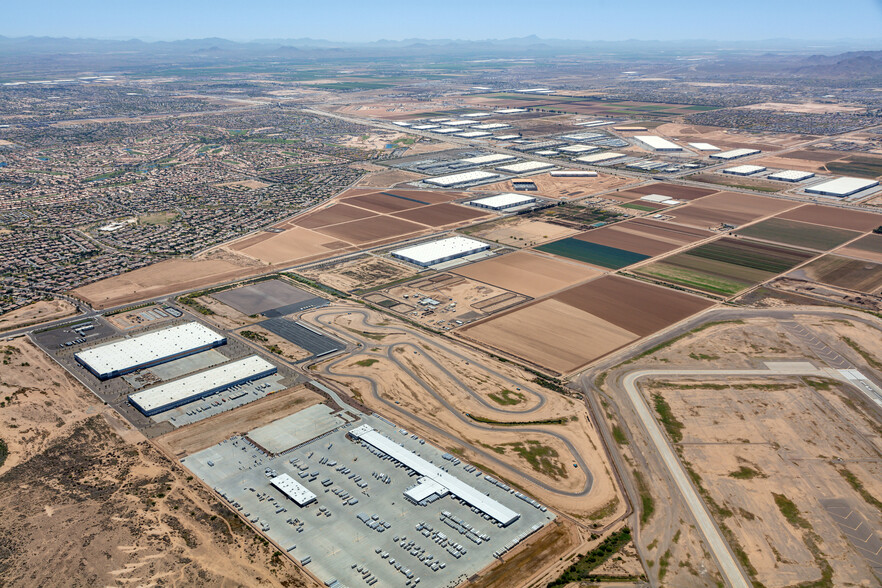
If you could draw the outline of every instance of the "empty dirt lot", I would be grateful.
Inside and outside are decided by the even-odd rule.
[[[599,271],[587,265],[529,251],[517,251],[455,269],[455,273],[483,282],[533,297],[538,297],[589,279],[600,275]]]
[[[2,372],[0,392],[11,397],[0,409],[0,436],[8,445],[11,453],[0,470],[0,492],[5,498],[0,505],[0,576],[7,585],[67,586],[104,585],[183,585],[224,586],[229,585],[302,586],[313,585],[286,559],[273,558],[274,549],[256,540],[256,534],[172,461],[160,453],[27,340],[19,339],[4,347],[6,357],[17,369]]]

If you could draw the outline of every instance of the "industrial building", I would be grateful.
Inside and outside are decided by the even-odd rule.
[[[548,174],[552,177],[597,177],[597,172],[585,170],[559,170],[557,171],[553,171]]]
[[[504,141],[510,141],[522,138],[520,134],[507,134],[505,135],[499,135],[494,137],[495,140]]]
[[[457,163],[470,166],[480,166],[504,163],[517,160],[517,157],[511,155],[501,154],[487,154],[489,155],[484,155],[460,159]]]
[[[767,179],[788,182],[799,182],[814,177],[815,173],[796,170],[783,170],[771,174],[767,176]]]
[[[499,195],[482,198],[470,201],[469,204],[477,207],[495,210],[502,210],[521,206],[535,202],[538,200],[534,197],[511,193],[498,194]]]
[[[441,123],[442,125],[450,127],[465,126],[469,126],[475,124],[475,121],[462,119],[455,120],[451,120]]]
[[[702,151],[720,151],[719,148],[711,144],[703,142],[696,142],[694,143],[689,143],[689,146],[697,150]]]
[[[490,249],[489,245],[480,241],[460,236],[456,236],[392,251],[391,256],[425,267]]]
[[[270,484],[275,487],[292,500],[299,506],[303,507],[316,501],[316,495],[287,474],[282,474],[271,479]]]
[[[433,132],[439,134],[451,134],[461,132],[465,129],[457,127],[446,127],[444,128],[438,128],[432,131]]]
[[[411,127],[412,129],[417,130],[427,130],[438,129],[440,125],[428,123],[430,124],[425,124],[415,125]]]
[[[518,163],[510,164],[497,167],[495,169],[502,172],[516,174],[537,172],[550,169],[556,167],[552,164],[535,161],[525,161]]]
[[[599,150],[599,147],[588,145],[571,145],[569,146],[561,147],[558,151],[570,154],[583,154],[588,153]]]
[[[496,130],[508,128],[512,125],[504,123],[484,123],[471,127],[475,130],[483,130],[481,131]]]
[[[128,399],[130,403],[147,416],[151,416],[248,382],[275,374],[277,370],[276,366],[257,356],[251,356],[243,359],[227,363],[223,365],[129,395]]]
[[[878,181],[858,178],[845,177],[841,177],[805,188],[806,193],[837,197],[841,198],[850,196],[872,187],[880,185]]]
[[[486,112],[477,112],[473,113],[463,114],[461,116],[464,118],[483,118],[490,117],[492,113]]]
[[[724,169],[723,168],[722,173],[733,175],[744,176],[754,175],[755,174],[766,170],[766,167],[754,165],[742,165]]]
[[[684,150],[680,146],[666,139],[657,136],[649,135],[640,135],[633,138],[655,151],[668,152],[676,152]]]
[[[462,173],[423,179],[425,183],[442,187],[447,188],[457,187],[479,182],[487,181],[493,179],[501,177],[502,175],[484,171],[472,171]]]
[[[602,153],[586,155],[575,158],[574,160],[582,163],[591,164],[607,163],[608,162],[625,157],[625,154],[614,152],[604,152]]]
[[[226,344],[226,338],[200,323],[193,322],[150,332],[127,339],[81,351],[74,355],[76,361],[82,365],[98,378],[104,380],[163,363]]]
[[[472,139],[477,138],[481,138],[491,136],[491,132],[483,131],[469,130],[471,131],[467,131],[456,133],[454,134],[459,137]]]
[[[761,153],[760,150],[741,148],[723,152],[711,154],[709,157],[713,159],[730,160]]]
[[[671,206],[682,203],[681,201],[674,199],[669,196],[656,194],[650,194],[641,197],[640,200],[645,201],[651,202],[664,205]]]
[[[503,109],[495,110],[495,114],[515,114],[520,113],[527,112],[527,110],[522,108],[507,108]]]
[[[421,475],[429,482],[433,483],[430,487],[431,493],[439,493],[442,488],[493,519],[504,527],[509,525],[520,518],[519,514],[486,495],[467,483],[427,461],[383,435],[368,425],[361,425],[348,433],[354,438],[362,441],[389,456],[393,459]]]

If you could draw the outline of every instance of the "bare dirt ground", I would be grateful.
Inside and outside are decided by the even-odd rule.
[[[418,273],[413,268],[385,259],[369,256],[338,263],[311,267],[297,270],[300,274],[342,291],[347,291],[370,288],[412,276]]]
[[[12,397],[0,406],[0,435],[11,451],[0,472],[0,549],[0,576],[4,585],[59,586],[130,585],[148,586],[167,585],[227,586],[231,585],[310,586],[314,584],[258,536],[204,489],[117,417],[27,340],[19,339],[4,347],[4,355],[16,369],[2,371],[0,393]]]
[[[250,317],[210,296],[200,296],[194,300],[210,310],[215,314],[205,316],[205,319],[225,329],[235,329],[253,323],[256,319]]]
[[[381,168],[363,178],[356,185],[360,187],[390,188],[402,183],[415,181],[425,177],[424,175],[404,170],[384,168]]]
[[[75,312],[74,306],[65,300],[55,299],[37,302],[5,314],[0,315],[0,330],[8,330],[31,324],[58,319],[73,315]]]
[[[537,192],[527,192],[528,195],[536,195],[548,198],[567,200],[572,200],[637,183],[639,179],[618,176],[610,174],[600,173],[595,177],[553,177],[547,173],[530,176],[526,179],[535,183],[537,187]],[[511,179],[496,183],[482,186],[476,191],[514,192]]]
[[[243,331],[247,331],[254,334],[245,338],[252,344],[261,347],[266,351],[280,356],[290,361],[297,361],[309,357],[311,353],[283,338],[257,325],[251,325],[247,329],[243,329],[239,334]]]
[[[469,234],[502,244],[523,247],[529,247],[570,236],[579,232],[574,229],[539,220],[526,218],[519,216],[502,218],[501,220],[481,225],[473,229],[463,231]]]
[[[172,259],[89,284],[73,290],[73,294],[88,302],[95,308],[101,309],[190,289],[200,288],[224,282],[251,276],[267,270],[262,264],[246,257],[223,251],[217,251],[195,259]]]
[[[380,150],[384,150],[387,144],[390,144],[399,139],[405,138],[407,135],[401,132],[387,131],[375,131],[359,135],[355,135],[347,137],[340,142],[345,146],[358,149]]]
[[[458,148],[462,146],[456,144],[441,142],[421,141],[409,147],[405,154],[407,156],[417,155],[419,154],[435,152]]]
[[[409,428],[488,471],[499,469],[487,465],[484,457],[467,447],[455,444],[409,417],[414,415],[447,431],[455,431],[458,437],[489,451],[492,456],[560,490],[573,491],[584,487],[585,475],[581,468],[573,468],[570,450],[555,436],[519,431],[517,426],[487,428],[456,417],[397,364],[405,366],[460,413],[503,422],[529,422],[563,419],[560,424],[530,424],[528,428],[544,430],[562,435],[572,443],[594,476],[594,484],[588,496],[567,496],[553,493],[507,470],[494,472],[501,477],[526,490],[547,504],[588,522],[595,520],[589,517],[617,497],[596,431],[590,423],[583,403],[566,396],[537,387],[528,373],[510,364],[497,362],[478,352],[459,346],[454,347],[467,361],[450,353],[451,347],[438,336],[426,335],[434,344],[414,338],[397,320],[370,312],[369,325],[363,322],[360,315],[322,309],[310,315],[341,330],[345,337],[363,342],[365,353],[348,357],[326,368],[330,377],[350,389],[359,402],[388,414],[390,409],[372,397],[368,383],[358,376],[373,378],[382,397],[396,404],[396,412],[389,417],[406,423]],[[521,456],[518,445],[529,447],[532,440],[552,450],[535,464]],[[480,402],[442,371],[432,359],[467,384],[486,404]],[[507,389],[517,401],[509,406],[492,399],[491,394],[500,395]],[[624,504],[619,502],[617,507],[596,517],[597,522],[622,512]],[[522,383],[516,387],[498,377],[494,371]],[[538,397],[530,390],[540,392],[546,403],[538,407]],[[358,363],[366,358],[378,361]]]
[[[801,142],[807,141],[815,137],[807,135],[780,133],[741,133],[716,127],[705,126],[677,123],[668,123],[660,126],[656,129],[660,134],[677,139],[678,141],[699,142],[707,142],[721,148],[753,148],[763,150],[777,150],[795,145]]]
[[[248,190],[252,190],[264,188],[270,186],[271,184],[263,182],[256,180],[245,180],[241,181],[217,184],[218,187],[244,188]]]
[[[323,401],[321,396],[305,387],[300,386],[287,389],[273,394],[232,411],[224,412],[189,426],[180,428],[154,439],[154,442],[170,454],[180,458],[214,445],[232,436],[242,434]]]
[[[863,396],[835,382],[815,378],[709,379],[672,377],[647,381],[642,388],[650,405],[660,412],[657,397],[667,404],[667,431],[738,557],[763,586],[790,586],[811,580],[826,586],[872,586],[866,561],[847,540],[818,500],[832,496],[843,498],[877,530],[882,529],[882,511],[872,497],[882,496],[878,462],[882,448],[882,428]],[[713,586],[719,577],[677,500],[673,500],[654,461],[645,462],[648,449],[638,426],[630,426],[630,411],[608,396],[601,399],[607,418],[619,431],[618,447],[628,465],[643,472],[634,481],[653,509],[641,526],[640,540],[650,558],[652,572],[668,586]],[[679,340],[641,360],[640,368],[755,369],[765,361],[819,361],[802,340],[791,335],[774,319],[760,318],[716,324]],[[795,317],[798,322],[845,356],[850,349],[838,339],[848,337],[860,347],[878,343],[879,332],[856,322],[805,315]],[[613,370],[601,385],[606,391],[618,370]],[[859,366],[863,356],[855,350],[850,358]]]

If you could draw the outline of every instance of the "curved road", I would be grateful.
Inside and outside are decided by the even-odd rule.
[[[443,429],[406,411],[400,406],[382,397],[375,380],[367,376],[334,370],[337,365],[348,360],[355,353],[385,358],[393,363],[416,382],[441,405],[462,423],[470,427],[489,432],[504,430],[512,430],[480,424],[464,416],[420,377],[394,355],[394,349],[401,347],[410,348],[421,354],[455,383],[488,408],[496,412],[511,415],[512,413],[490,405],[467,385],[419,347],[409,342],[385,344],[371,342],[371,347],[385,347],[385,353],[368,352],[364,343],[359,343],[356,349],[320,367],[320,372],[325,375],[360,379],[370,384],[372,397],[393,411],[404,413],[406,417],[457,443],[467,446],[485,460],[518,476],[525,478],[550,493],[570,497],[587,496],[593,485],[593,476],[579,452],[569,439],[552,431],[528,427],[518,427],[517,431],[553,436],[564,444],[586,476],[586,482],[583,488],[575,492],[562,491],[500,460],[483,449],[452,435]],[[344,338],[352,338],[352,334],[326,319],[346,314],[359,316],[364,326],[373,329],[384,329],[381,325],[369,324],[370,312],[359,309],[342,309],[337,311],[315,312],[311,317],[324,328]],[[531,409],[515,413],[528,414],[541,408],[545,402],[543,395],[525,387],[520,383],[483,365],[481,369],[525,390],[540,399],[540,403]],[[406,334],[435,347],[442,347],[447,352],[465,361],[474,361],[410,329],[396,327],[395,332]]]

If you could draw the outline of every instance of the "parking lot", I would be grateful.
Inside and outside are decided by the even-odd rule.
[[[489,565],[494,559],[555,518],[551,512],[500,482],[379,417],[363,415],[357,423],[346,424],[273,458],[240,435],[185,458],[182,463],[210,486],[261,531],[327,584],[336,579],[345,586],[454,586]],[[521,515],[506,528],[500,528],[492,519],[450,495],[421,506],[406,499],[403,493],[415,485],[421,477],[368,445],[347,438],[347,432],[364,423]],[[270,478],[286,473],[316,495],[318,500],[302,508],[270,484]]]

